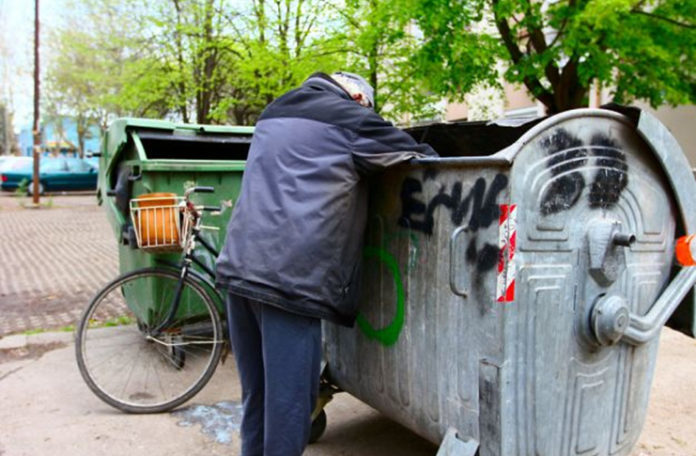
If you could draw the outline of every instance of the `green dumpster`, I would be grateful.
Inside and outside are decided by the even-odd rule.
[[[205,215],[204,225],[214,228],[203,233],[205,240],[219,251],[224,240],[225,229],[241,187],[242,174],[254,127],[238,127],[180,124],[160,120],[124,118],[113,122],[106,133],[102,145],[97,195],[99,204],[105,206],[107,216],[119,246],[119,263],[121,274],[142,268],[166,265],[176,267],[181,259],[181,253],[153,253],[138,249],[130,206],[131,200],[145,194],[165,192],[181,196],[186,189],[195,186],[215,187],[215,193],[195,194],[193,198],[196,204],[221,207],[220,215]],[[159,298],[172,290],[162,290],[160,284],[154,283],[145,289],[129,291],[138,297],[137,302],[151,302],[153,307],[149,309],[131,309],[148,323],[149,315],[157,313],[156,304],[164,300]],[[200,258],[209,269],[213,269],[215,258],[206,252],[201,252]],[[197,306],[185,305],[181,308],[191,309]],[[183,295],[184,300],[198,298]],[[212,279],[203,271],[199,272]],[[218,302],[221,312],[223,306]]]

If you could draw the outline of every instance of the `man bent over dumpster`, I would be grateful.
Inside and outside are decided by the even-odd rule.
[[[240,195],[228,225],[225,245],[217,262],[217,286],[228,291],[226,306],[230,338],[240,374],[244,412],[241,426],[242,456],[300,456],[306,446],[311,426],[311,416],[318,392],[321,351],[321,319],[352,327],[356,316],[359,266],[367,211],[367,184],[363,178],[373,172],[413,158],[436,154],[428,145],[416,143],[411,137],[381,118],[373,109],[373,89],[362,77],[349,73],[324,74],[316,72],[300,86],[275,100],[261,114],[252,139]]]

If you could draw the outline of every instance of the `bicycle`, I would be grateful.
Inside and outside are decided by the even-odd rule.
[[[172,194],[153,198],[136,198],[131,201],[131,216],[139,248],[152,251],[183,251],[182,260],[178,268],[156,266],[125,273],[102,288],[84,311],[77,327],[75,348],[79,371],[90,389],[107,404],[128,413],[154,413],[167,411],[184,403],[200,391],[211,378],[220,360],[226,339],[218,310],[209,290],[222,300],[209,279],[215,273],[194,254],[199,244],[216,258],[218,253],[199,233],[205,228],[201,223],[203,211],[220,211],[217,207],[195,206],[190,200],[190,194],[198,192],[214,192],[213,187],[195,187],[186,191],[183,198]],[[202,273],[191,267],[197,264]]]
[[[107,404],[127,413],[157,413],[171,410],[195,396],[210,380],[221,358],[226,341],[223,324],[214,301],[206,290],[211,290],[222,301],[211,280],[216,274],[194,254],[199,244],[216,258],[219,252],[199,235],[207,227],[201,225],[203,211],[220,211],[217,207],[195,206],[190,200],[191,193],[215,191],[212,187],[195,187],[186,191],[183,198],[169,196],[131,200],[131,215],[139,248],[151,251],[183,251],[181,265],[144,268],[121,275],[100,290],[85,310],[77,327],[75,348],[79,371],[90,389]],[[319,395],[312,419],[309,443],[314,443],[322,436],[327,425],[325,406],[339,390],[322,376]],[[142,230],[145,221],[154,222],[154,230]],[[204,272],[192,269],[193,263]],[[167,280],[171,285],[162,285]]]

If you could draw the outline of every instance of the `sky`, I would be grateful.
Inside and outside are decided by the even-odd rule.
[[[33,76],[34,0],[0,0],[0,100],[9,104],[14,114],[14,127],[17,133],[22,127],[31,125],[33,117]],[[46,36],[49,28],[59,23],[61,15],[61,9],[65,7],[65,0],[40,0],[40,45]],[[40,49],[40,62],[42,73],[47,64],[45,53]]]

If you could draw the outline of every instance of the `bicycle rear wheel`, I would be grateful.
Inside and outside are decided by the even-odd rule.
[[[187,401],[203,388],[213,374],[221,356],[224,339],[222,325],[215,304],[200,284],[187,277],[183,284],[178,311],[170,324],[160,331],[154,331],[166,318],[172,305],[180,276],[178,272],[156,268],[149,268],[132,272],[121,276],[103,288],[92,301],[81,317],[76,334],[76,358],[81,375],[91,390],[101,399],[115,408],[132,413],[153,413],[167,411]]]

